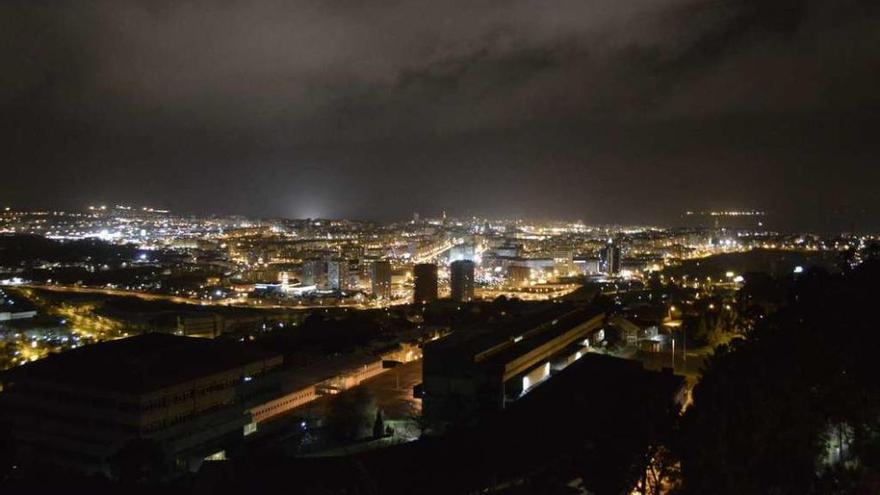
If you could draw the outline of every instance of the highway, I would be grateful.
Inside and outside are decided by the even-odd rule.
[[[230,298],[214,300],[204,300],[178,296],[117,289],[63,285],[18,284],[10,287],[68,293],[95,294],[120,297],[134,297],[148,301],[158,301],[205,306],[219,306],[258,309],[319,309],[338,308],[361,309],[377,309],[382,307],[409,303],[408,299],[395,300],[390,304],[382,306],[359,303],[343,303],[328,305],[295,303],[281,304],[276,301],[268,302],[260,302],[239,298]]]
[[[444,244],[433,249],[428,253],[418,257],[413,257],[413,263],[425,263],[434,261],[438,256],[452,248],[456,243],[452,240],[445,242]]]
[[[57,292],[92,294],[98,294],[111,296],[130,297],[136,297],[144,300],[153,301],[161,301],[172,302],[180,304],[191,304],[200,305],[211,304],[212,302],[177,296],[115,289],[88,287],[64,285],[45,285],[27,284],[25,285],[16,285],[16,287]]]
[[[500,287],[498,288],[480,288],[475,290],[477,297],[490,300],[503,295],[509,298],[518,298],[525,301],[537,301],[553,299],[562,297],[581,287],[579,284],[553,284],[539,287],[511,288]]]
[[[154,301],[203,306],[216,306],[259,309],[327,309],[331,308],[366,309],[378,309],[383,307],[410,304],[409,297],[396,299],[384,305],[357,303],[319,304],[305,304],[301,302],[281,303],[275,300],[266,301],[240,298],[229,298],[213,300],[205,300],[166,294],[160,294],[137,291],[99,287],[90,287],[66,285],[15,284],[8,287],[27,289],[40,290],[63,293],[92,294],[119,297],[134,297],[147,301]],[[566,284],[520,290],[498,289],[476,289],[477,297],[492,299],[501,295],[509,297],[517,297],[524,300],[545,300],[561,297],[578,288],[578,284]]]

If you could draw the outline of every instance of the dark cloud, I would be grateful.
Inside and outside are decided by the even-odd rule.
[[[867,227],[878,212],[875,188],[880,71],[880,9],[870,0],[653,0],[408,2],[229,1],[157,2],[116,0],[91,2],[6,1],[0,7],[0,111],[0,143],[5,151],[0,197],[9,203],[80,206],[96,200],[146,202],[193,211],[225,211],[261,215],[340,215],[377,218],[402,217],[411,211],[566,217],[595,221],[673,222],[683,209],[713,207],[767,208],[795,224],[823,226],[851,216]]]

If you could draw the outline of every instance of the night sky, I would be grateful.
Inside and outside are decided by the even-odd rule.
[[[880,227],[880,3],[876,0],[734,0],[282,1],[4,1],[0,5],[0,205],[80,208],[98,202],[149,205],[183,211],[295,217],[339,216],[383,220],[435,214],[548,217],[596,222],[674,223],[686,209],[756,208],[769,210],[786,225],[819,228]]]

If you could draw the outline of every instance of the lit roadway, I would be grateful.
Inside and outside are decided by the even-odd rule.
[[[276,301],[257,301],[242,298],[210,299],[199,299],[166,294],[160,294],[129,290],[94,287],[89,287],[66,285],[52,285],[22,284],[15,287],[65,293],[97,294],[109,296],[126,297],[134,297],[147,301],[161,301],[182,304],[205,306],[217,306],[262,309],[323,309],[338,308],[361,309],[374,309],[405,304],[409,304],[412,300],[409,296],[388,301],[384,304],[368,303],[306,304],[300,302],[292,303],[284,303]],[[510,297],[517,297],[524,300],[544,300],[561,297],[575,290],[580,285],[574,284],[565,284],[537,288],[515,289],[477,289],[477,295],[489,299],[502,295]]]
[[[72,293],[95,294],[123,297],[134,297],[148,301],[160,301],[205,306],[220,306],[262,309],[294,309],[339,308],[372,309],[380,308],[385,306],[408,303],[409,299],[400,299],[385,305],[375,305],[360,303],[342,303],[329,305],[293,303],[289,304],[283,304],[274,301],[270,303],[259,303],[239,298],[231,298],[215,300],[205,300],[171,295],[116,289],[62,285],[15,285],[14,287]]]
[[[421,263],[432,261],[439,256],[444,252],[450,249],[455,246],[455,242],[451,240],[438,247],[433,249],[427,254],[423,255],[419,257],[414,257],[412,261],[416,264]]]
[[[165,301],[183,304],[204,304],[212,302],[177,296],[147,293],[143,292],[115,289],[87,287],[63,285],[17,285],[17,287],[58,292],[68,292],[90,294],[98,294],[114,296],[119,296],[136,297],[144,300],[153,301]]]
[[[491,288],[479,288],[475,290],[476,295],[484,299],[493,299],[499,296],[503,295],[510,298],[515,297],[527,301],[537,301],[558,298],[567,295],[581,286],[578,284],[547,284],[540,286],[531,286],[520,288],[507,287]]]
[[[63,304],[59,305],[51,304],[32,292],[33,286],[15,286],[23,288],[23,295],[40,309],[48,314],[52,314],[64,318],[70,323],[70,327],[73,332],[89,338],[110,338],[123,335],[123,327],[121,323],[109,318],[91,313],[94,309],[92,305],[81,305],[77,307]]]

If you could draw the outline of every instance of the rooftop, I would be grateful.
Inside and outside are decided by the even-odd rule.
[[[157,333],[148,333],[123,339],[103,342],[57,354],[7,371],[2,376],[4,381],[26,380],[31,381],[44,381],[78,387],[134,394],[150,392],[237,367],[270,359],[276,355],[235,343]]]
[[[485,362],[490,365],[504,365],[518,357],[553,340],[558,338],[567,332],[595,317],[602,315],[601,310],[590,307],[572,310],[565,314],[536,326],[519,339],[485,356]]]
[[[538,308],[515,318],[505,319],[487,326],[462,329],[438,341],[429,343],[426,347],[435,352],[461,354],[466,354],[470,357],[505,342],[512,341],[514,337],[520,335],[537,326],[560,316],[571,310],[573,306],[566,304],[543,303]]]
[[[517,356],[558,336],[570,329],[601,313],[599,309],[589,306],[579,308],[569,302],[559,304],[549,304],[541,310],[511,321],[504,321],[483,330],[465,331],[456,332],[451,336],[426,346],[434,353],[442,354],[444,359],[466,359],[472,362],[478,355],[483,354],[481,361],[492,362],[504,362],[512,356]]]

